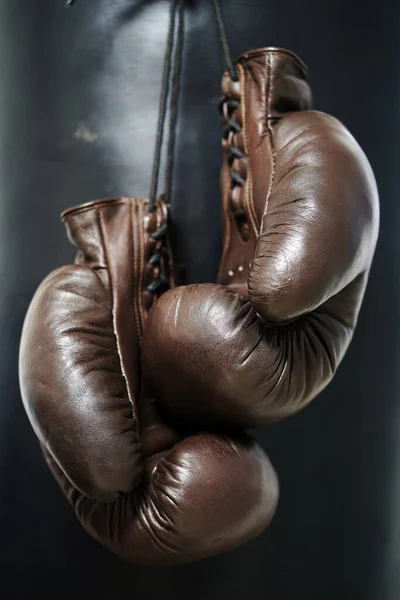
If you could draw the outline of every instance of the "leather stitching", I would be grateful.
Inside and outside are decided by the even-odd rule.
[[[90,202],[68,209],[61,214],[61,220],[65,222],[72,216],[78,214],[106,206],[116,205],[123,204],[128,204],[134,201],[143,202],[145,201],[133,198],[128,198],[122,197],[120,198],[112,198],[97,200]]]
[[[116,346],[121,372],[124,378],[127,395],[132,407],[132,417],[134,422],[134,426],[137,427],[137,418],[135,412],[136,408],[131,397],[128,382],[127,376],[124,369],[122,358],[122,353],[121,351],[116,323],[116,318],[114,306],[114,302],[112,278],[109,277],[112,307],[111,312],[112,312],[114,336],[116,341]],[[99,227],[100,237],[108,270],[109,270],[109,263],[105,240],[101,215],[102,206],[95,206],[96,214]]]
[[[260,49],[260,51],[254,51],[241,55],[237,60],[239,63],[246,60],[256,58],[263,55],[267,56],[272,54],[286,58],[291,59],[302,71],[305,76],[309,75],[308,74],[308,68],[298,56],[292,52],[288,50],[282,49]]]
[[[268,69],[267,76],[268,80],[267,99],[267,122],[268,134],[270,142],[272,155],[272,168],[269,187],[266,199],[264,212],[262,218],[260,231],[260,235],[263,234],[265,217],[267,213],[269,202],[270,196],[271,194],[275,176],[276,164],[276,153],[274,145],[273,134],[273,130],[270,121],[268,117],[271,101],[273,89],[272,72],[272,61],[273,55],[271,52],[268,56]]]
[[[242,65],[238,65],[239,71],[240,73],[241,87],[243,91],[241,95],[242,119],[243,134],[245,145],[245,151],[247,158],[247,172],[245,194],[246,203],[248,206],[248,211],[255,236],[258,234],[258,229],[255,217],[255,212],[253,194],[253,182],[251,162],[251,158],[249,153],[248,124],[248,104],[246,95],[248,87],[246,84],[246,73]]]
[[[223,203],[223,207],[225,219],[225,238],[223,251],[218,277],[218,281],[222,280],[223,274],[223,270],[225,267],[225,262],[227,255],[228,250],[230,246],[231,240],[232,229],[231,224],[231,219],[228,200],[229,194],[230,168],[228,168],[227,161],[227,152],[228,151],[224,150],[224,167],[223,165],[224,175],[222,185]]]
[[[137,296],[138,300],[138,306],[140,315],[139,332],[139,344],[141,345],[142,341],[142,337],[144,325],[143,297],[142,295],[143,287],[144,263],[144,248],[143,229],[142,225],[143,221],[143,206],[141,203],[138,207],[138,218],[139,250],[139,277],[138,292]]]
[[[139,301],[140,289],[138,289],[137,280],[137,253],[136,234],[137,222],[136,213],[138,206],[136,203],[132,203],[131,206],[130,213],[132,233],[132,238],[133,242],[132,246],[133,254],[133,274],[134,278],[133,291],[133,297],[132,299],[135,317],[135,320],[138,333],[139,344],[141,344],[142,333],[141,328],[140,321],[139,308],[138,310]]]

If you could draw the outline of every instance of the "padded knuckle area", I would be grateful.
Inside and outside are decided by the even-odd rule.
[[[166,544],[172,543],[175,551],[197,556],[208,555],[210,546],[218,552],[220,548],[235,547],[245,535],[248,539],[258,534],[271,520],[277,503],[278,487],[276,476],[266,455],[250,436],[239,434],[232,437],[209,433],[194,435],[175,446],[159,464],[152,480],[151,494],[158,508],[147,513],[147,518],[151,520],[153,533]]]
[[[178,289],[163,296],[154,307],[147,323],[143,343],[143,375],[150,392],[163,412],[164,416],[176,423],[185,423],[195,428],[213,425],[239,427],[247,424],[254,396],[254,367],[253,352],[258,355],[263,343],[263,328],[258,316],[248,301],[226,287],[208,284]]]
[[[249,302],[225,287],[207,284],[200,286],[190,286],[173,290],[160,298],[150,314],[145,331],[143,345],[143,357],[144,373],[150,380],[162,382],[175,377],[180,370],[188,386],[196,384],[207,374],[213,373],[218,380],[223,376],[224,372],[240,360],[240,355],[247,340],[250,327],[257,321],[257,317],[251,309]]]
[[[141,476],[142,468],[140,456],[141,448],[136,430],[137,424],[134,418],[125,380],[122,373],[116,343],[109,293],[102,281],[93,270],[83,266],[69,265],[52,272],[43,282],[36,293],[25,322],[20,351],[20,377],[22,397],[29,417],[38,436],[72,483],[86,496],[99,501],[111,501],[123,493],[131,491]]]

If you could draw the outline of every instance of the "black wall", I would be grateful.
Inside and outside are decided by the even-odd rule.
[[[0,576],[0,595],[8,599],[111,598],[221,600],[398,600],[400,596],[400,384],[398,372],[400,271],[398,265],[399,198],[400,6],[397,0],[302,0],[226,0],[222,2],[233,54],[269,44],[291,48],[308,64],[316,107],[341,119],[361,143],[375,170],[381,197],[381,235],[356,337],[333,383],[310,407],[296,417],[257,434],[280,475],[281,501],[273,526],[256,541],[229,554],[184,567],[158,570],[122,564],[85,535],[47,470],[20,401],[17,368],[18,345],[23,318],[36,286],[51,269],[72,261],[74,254],[57,216],[63,208],[99,197],[126,194],[147,197],[149,184],[169,2],[135,0],[78,0],[74,9],[64,9],[62,0],[0,0]],[[202,0],[187,3],[185,56],[173,208],[180,252],[186,256],[188,282],[214,280],[221,248],[219,191],[220,119],[217,110],[222,65],[210,1]]]

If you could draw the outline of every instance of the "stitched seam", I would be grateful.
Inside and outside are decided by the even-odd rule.
[[[148,200],[135,198],[122,197],[114,199],[113,198],[107,199],[97,200],[84,204],[80,206],[70,208],[65,210],[61,215],[61,219],[64,223],[72,216],[86,212],[95,209],[107,206],[113,206],[122,204],[126,204],[139,203],[144,205],[148,203]]]
[[[240,71],[241,85],[243,92],[241,95],[242,119],[242,125],[244,134],[245,150],[247,157],[247,173],[245,191],[245,203],[248,207],[248,211],[255,236],[258,236],[258,229],[255,214],[253,194],[253,179],[252,174],[251,159],[249,151],[248,126],[248,106],[246,94],[247,90],[246,81],[246,73],[244,69],[241,65],[237,65]]]
[[[122,360],[122,356],[117,329],[116,322],[116,316],[114,308],[114,304],[113,285],[111,276],[109,276],[111,295],[113,324],[114,334],[116,342],[117,351],[121,372],[124,378],[128,398],[133,408],[132,413],[133,419],[136,426],[137,420],[134,410],[134,406],[133,401],[130,394],[127,377],[124,368]],[[104,255],[106,259],[107,267],[110,275],[108,255],[106,246],[105,241],[103,227],[101,217],[101,207],[96,205],[96,213],[99,227],[100,235],[101,242],[103,246]]]
[[[68,220],[71,216],[83,213],[88,211],[106,206],[112,206],[122,204],[127,204],[132,200],[128,198],[119,198],[117,199],[110,199],[98,200],[72,208],[66,210],[62,213],[61,218],[64,221]]]
[[[72,217],[78,214],[82,214],[83,213],[88,212],[102,208],[107,205],[101,204],[103,205],[95,204],[81,209],[74,210],[66,215],[62,217],[62,221],[66,222],[67,221]],[[127,202],[117,202],[119,203],[115,203],[115,205],[121,204],[125,204]]]
[[[301,70],[307,78],[308,72],[308,68],[299,57],[290,51],[286,51],[283,49],[279,49],[274,50],[270,49],[266,50],[263,49],[258,52],[254,53],[246,53],[241,56],[237,59],[238,63],[265,55],[275,54],[275,55],[291,59]]]
[[[268,54],[268,71],[267,75],[268,79],[267,102],[267,122],[268,134],[270,142],[272,154],[272,170],[271,174],[269,187],[266,199],[264,212],[262,218],[260,231],[260,235],[263,233],[264,221],[268,208],[269,201],[272,190],[273,185],[275,176],[276,164],[276,154],[274,144],[273,135],[273,131],[268,117],[269,113],[273,87],[272,76],[272,58],[273,54]]]
[[[231,217],[229,211],[229,205],[228,201],[229,195],[229,179],[230,169],[228,169],[224,157],[224,180],[222,184],[223,196],[223,204],[225,227],[225,238],[223,252],[218,277],[218,281],[222,277],[225,264],[224,264],[227,257],[228,250],[230,246],[231,240]]]
[[[138,298],[137,275],[137,267],[136,244],[136,235],[135,224],[137,228],[137,221],[136,214],[137,205],[132,203],[130,213],[132,234],[133,266],[133,276],[134,281],[133,288],[133,298],[132,298],[135,317],[135,321],[139,339],[139,343],[141,343],[141,336],[142,334],[140,324],[140,319],[138,307]]]
[[[143,217],[142,213],[143,207],[141,204],[138,211],[138,222],[139,244],[139,270],[138,299],[138,306],[141,320],[139,324],[140,335],[139,340],[140,345],[142,341],[142,336],[144,325],[143,297],[143,292],[144,260],[144,245],[143,226],[142,228],[143,221]],[[157,222],[159,215],[157,209]]]

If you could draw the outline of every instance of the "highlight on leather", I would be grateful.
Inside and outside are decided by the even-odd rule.
[[[347,129],[333,117],[311,109],[311,93],[304,64],[290,51],[274,48],[250,51],[238,59],[239,82],[234,82],[226,72],[222,82],[223,147],[222,196],[225,227],[225,240],[217,284],[192,285],[171,290],[161,297],[150,312],[143,340],[143,361],[144,377],[164,416],[181,427],[259,427],[288,416],[303,408],[331,381],[352,338],[365,289],[377,239],[379,222],[378,194],[374,177],[366,156]]]
[[[278,500],[278,481],[267,456],[250,436],[240,431],[221,433],[198,429],[190,434],[175,428],[160,417],[156,398],[149,394],[141,374],[141,343],[148,310],[168,286],[173,286],[172,267],[167,234],[168,218],[166,205],[159,200],[151,213],[147,201],[125,198],[93,202],[66,211],[63,216],[70,239],[78,248],[75,264],[60,268],[48,276],[35,294],[24,323],[20,352],[20,382],[23,402],[51,470],[86,531],[98,541],[123,558],[135,562],[154,565],[180,564],[229,550],[260,534],[270,522]]]

